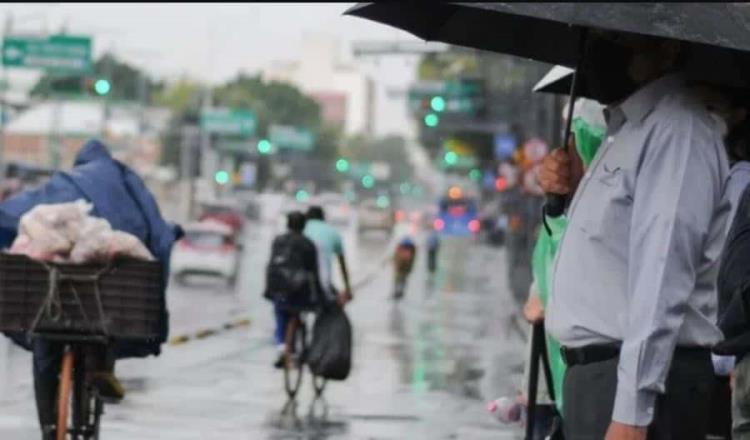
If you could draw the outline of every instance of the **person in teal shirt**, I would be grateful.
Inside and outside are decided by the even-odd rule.
[[[304,235],[315,243],[318,249],[321,285],[330,299],[336,298],[341,306],[352,300],[352,294],[344,251],[342,237],[336,229],[326,222],[323,209],[319,206],[311,206],[306,213],[307,220],[304,231]],[[338,259],[345,287],[344,291],[339,295],[335,294],[332,283],[332,268],[334,259]]]
[[[554,218],[546,216],[544,224],[540,228],[532,256],[532,270],[534,282],[527,302],[524,308],[524,317],[530,322],[534,323],[543,320],[545,307],[549,299],[550,293],[552,268],[560,240],[567,224],[565,215]],[[595,156],[605,136],[606,126],[603,116],[603,107],[594,101],[582,98],[576,101],[573,114],[571,147],[575,148],[584,168],[588,167]],[[547,351],[552,375],[556,406],[562,415],[563,395],[563,380],[565,372],[565,365],[560,352],[560,344],[547,333]]]

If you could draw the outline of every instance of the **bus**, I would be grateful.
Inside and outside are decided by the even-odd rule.
[[[434,229],[439,233],[444,235],[463,236],[475,236],[479,233],[480,225],[477,200],[473,197],[465,196],[459,187],[451,187],[447,195],[441,197],[438,203],[438,208],[437,215],[433,224]]]

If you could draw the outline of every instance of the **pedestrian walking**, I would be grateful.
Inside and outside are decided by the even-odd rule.
[[[437,260],[440,247],[440,238],[438,232],[433,230],[430,233],[427,240],[427,260],[428,270],[431,274],[435,272],[437,268]]]
[[[605,32],[588,37],[585,59],[580,70],[587,88],[606,104],[607,139],[581,181],[567,212],[568,224],[562,237],[553,276],[553,287],[546,318],[549,331],[560,343],[567,368],[563,390],[565,397],[563,412],[566,439],[653,439],[705,440],[713,378],[710,348],[723,337],[715,324],[715,281],[729,207],[723,192],[729,169],[718,123],[688,90],[680,71],[680,42],[619,34],[614,38]],[[547,193],[571,194],[569,159],[564,150],[555,150],[545,160],[538,181]]]

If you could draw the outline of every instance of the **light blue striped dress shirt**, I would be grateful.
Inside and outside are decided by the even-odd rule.
[[[656,395],[664,392],[667,373],[676,345],[711,347],[723,337],[716,325],[717,301],[715,283],[729,209],[725,188],[728,177],[728,164],[718,124],[687,90],[680,75],[668,75],[643,87],[618,106],[607,109],[608,137],[579,185],[568,212],[569,223],[561,242],[554,270],[553,290],[548,308],[547,325],[550,333],[565,346],[573,347],[622,341],[613,421],[645,427],[652,421]]]

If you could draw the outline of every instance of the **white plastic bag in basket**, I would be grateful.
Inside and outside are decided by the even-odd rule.
[[[72,203],[50,204],[38,205],[21,217],[18,236],[9,252],[24,254],[36,259],[46,261],[58,261],[64,258],[79,237],[83,224],[93,206],[81,200]]]

